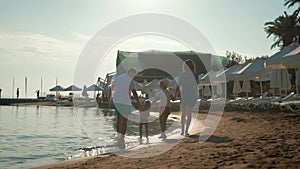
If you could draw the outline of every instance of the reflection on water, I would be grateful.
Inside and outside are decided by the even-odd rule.
[[[117,151],[120,146],[115,138],[115,117],[112,109],[84,108],[63,107],[53,106],[0,106],[0,168],[29,168],[53,163],[68,159],[73,159],[101,154],[108,152]],[[129,147],[138,144],[138,123],[129,120],[124,146]],[[158,118],[149,124],[149,136],[158,135],[160,132]],[[168,122],[169,126],[173,122]]]
[[[0,154],[0,168],[28,168],[57,162],[63,160],[71,154],[75,154],[80,147],[87,147],[95,144],[86,136],[78,122],[77,116],[72,107],[61,107],[39,106],[0,106],[0,143],[1,147]],[[85,110],[85,114],[87,121],[93,120],[96,110],[90,109],[92,110]],[[79,115],[84,113],[80,111],[76,111]]]

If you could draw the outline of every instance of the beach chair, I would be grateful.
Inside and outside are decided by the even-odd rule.
[[[238,103],[237,106],[240,108],[249,110],[250,108],[251,110],[250,105],[254,102],[255,102],[261,98],[255,98],[251,97],[253,98],[248,98],[248,100],[244,100]]]
[[[295,98],[295,94],[296,93],[292,92],[291,93],[278,101],[275,101],[270,103],[272,107],[270,108],[279,108],[281,110],[286,110],[285,106],[290,102],[287,101],[293,100],[291,99]]]
[[[300,112],[300,100],[294,100],[296,101],[291,101],[287,104],[285,106],[286,110],[288,110],[294,113]]]
[[[243,99],[240,97],[236,97],[238,98],[227,100],[226,102],[226,106],[233,106],[237,103],[241,101]]]
[[[266,92],[259,98],[252,99],[254,98],[250,99],[246,100],[248,101],[242,102],[240,103],[240,107],[244,109],[251,110],[249,109],[253,109],[253,103],[257,103],[265,99],[268,94],[268,92]]]
[[[271,107],[271,103],[273,102],[277,102],[281,100],[281,98],[279,97],[272,97],[268,98],[263,98],[258,100],[258,101],[251,103],[251,106],[254,110],[255,108],[260,109],[266,110],[269,109]]]
[[[294,100],[290,101],[286,101],[278,103],[277,102],[278,107],[282,110],[287,110],[293,112],[300,112],[300,100]]]
[[[245,102],[247,101],[249,101],[244,98],[240,98],[240,99],[234,101],[230,103],[231,106],[235,108],[240,108],[240,105]]]

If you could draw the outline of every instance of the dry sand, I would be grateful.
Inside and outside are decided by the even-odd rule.
[[[271,113],[233,112],[225,112],[216,130],[205,143],[199,143],[199,131],[196,124],[191,136],[183,138],[181,142],[168,151],[158,155],[146,158],[130,158],[111,154],[65,162],[47,166],[40,167],[40,169],[57,168],[102,168],[106,169],[111,168],[139,168],[162,169],[170,168],[174,169],[181,168],[300,168],[300,114],[286,113],[281,112]],[[198,118],[201,123],[206,118],[207,114],[198,114]],[[145,149],[140,149],[129,153],[145,153]],[[152,145],[151,150],[159,149],[161,145]]]

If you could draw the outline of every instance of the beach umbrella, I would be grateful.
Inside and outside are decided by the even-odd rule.
[[[92,84],[92,85],[86,88],[85,90],[88,91],[94,91],[94,99],[96,95],[96,91],[98,91],[98,94],[100,90],[102,90],[104,89],[100,87],[95,84]]]
[[[247,100],[248,98],[248,93],[251,92],[251,88],[250,81],[249,79],[245,79],[243,82],[242,89],[243,92],[246,92]]]
[[[272,71],[271,75],[270,84],[270,88],[274,88],[272,89],[276,88],[279,88],[280,86],[281,81],[280,80],[278,77],[281,77],[277,74],[281,73],[280,69],[276,69],[278,70],[272,70],[271,73]]]
[[[233,93],[233,94],[237,94],[242,92],[242,91],[239,80],[234,80]]]
[[[251,88],[250,81],[249,79],[245,79],[243,82],[242,89],[243,92],[251,92]]]
[[[287,90],[291,89],[291,84],[289,76],[287,69],[281,69],[281,89],[283,89]]]
[[[95,84],[93,84],[85,89],[87,90],[85,91],[99,91],[104,89],[100,87]]]
[[[64,90],[67,91],[81,91],[82,89],[74,85],[72,85],[68,87]]]
[[[48,90],[51,91],[55,91],[56,93],[56,97],[58,100],[59,96],[59,93],[57,92],[62,91],[66,90],[62,87],[58,85],[56,85],[56,86]]]
[[[50,91],[65,91],[65,89],[59,85],[58,85],[52,88],[48,90]]]
[[[291,83],[288,75],[288,71],[285,69],[276,69],[278,70],[274,70],[273,69],[271,78],[270,83],[270,88],[278,88],[280,90],[280,94],[281,94],[281,90],[284,89],[286,90],[291,89]]]

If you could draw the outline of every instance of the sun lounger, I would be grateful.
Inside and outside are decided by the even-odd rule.
[[[255,100],[252,96],[252,98],[248,98],[248,100],[243,100],[245,101],[240,102],[237,104],[239,107],[240,108],[250,110],[248,109],[253,109],[252,105],[254,104],[252,103],[256,103],[260,102],[260,101],[265,99],[268,94],[268,92],[266,92],[259,98],[255,98]]]
[[[251,108],[255,109],[256,108],[265,110],[270,108],[271,107],[271,103],[273,102],[277,102],[281,100],[281,98],[279,97],[272,97],[268,98],[264,98],[252,103],[251,104]]]
[[[253,99],[254,98],[246,100],[245,100],[241,102],[238,104],[239,108],[245,109],[249,110],[247,109],[251,109],[251,107],[250,107],[252,103],[257,102],[259,100],[261,100],[261,98],[257,98]]]
[[[250,110],[248,109],[252,109],[251,105],[254,103],[259,101],[266,97],[266,96],[268,93],[269,92],[265,92],[260,98],[256,98],[250,97],[246,100],[245,99],[242,101],[236,104],[236,106],[238,106],[240,108]]]
[[[281,110],[286,110],[286,106],[292,104],[296,103],[298,101],[294,99],[298,99],[297,98],[294,92],[291,92],[290,94],[280,100],[281,101],[272,102],[272,104],[275,108],[279,108]]]
[[[240,107],[246,109],[257,109],[266,110],[271,108],[272,103],[277,102],[288,100],[294,97],[294,92],[291,92],[290,94],[283,98],[277,97],[267,97],[265,96],[269,93],[266,92],[261,98],[259,98],[244,102],[240,103]]]
[[[247,101],[245,98],[236,98],[235,100],[231,100],[227,102],[227,105],[229,105],[233,107],[239,107],[240,103]]]
[[[292,112],[300,112],[300,100],[293,100],[291,101],[286,101],[279,103],[276,104],[280,107],[281,110],[288,110]]]
[[[296,100],[294,101],[290,101],[289,104],[287,104],[285,105],[286,109],[292,112],[297,113],[295,112],[300,112],[300,100]]]
[[[281,110],[288,110],[294,112],[300,112],[300,100],[292,100],[290,101],[286,101],[278,103],[276,103],[278,107],[280,107]]]

